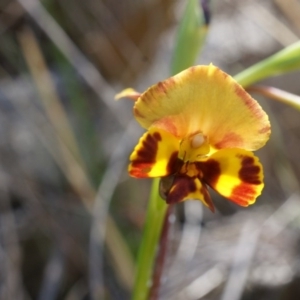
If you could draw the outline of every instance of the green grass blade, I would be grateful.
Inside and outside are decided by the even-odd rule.
[[[260,62],[248,68],[235,76],[234,77],[242,86],[247,87],[259,81],[269,77],[293,71],[300,69],[300,40],[275,54]]]
[[[205,40],[207,32],[207,26],[203,10],[201,9],[199,0],[189,0],[181,22],[179,27],[177,39],[174,51],[171,72],[173,75],[193,65]]]

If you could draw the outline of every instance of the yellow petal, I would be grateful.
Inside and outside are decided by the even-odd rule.
[[[155,177],[160,177],[168,175],[176,172],[177,165],[178,161],[179,141],[178,139],[168,132],[164,131],[164,130],[152,128],[141,137],[138,144],[135,148],[133,152],[130,157],[129,174],[134,177],[140,178]]]
[[[209,194],[205,185],[201,183],[201,182],[197,176],[192,177],[185,175],[175,175],[172,187],[167,195],[166,200],[168,204],[172,204],[187,200],[200,200],[208,207],[214,212],[214,207]]]
[[[239,149],[223,149],[216,152],[205,161],[195,163],[202,172],[203,174],[203,181],[205,182],[218,192],[225,197],[242,206],[247,206],[254,203],[257,197],[260,195],[264,185],[263,182],[263,169],[257,157],[251,152]]]
[[[151,87],[145,92],[140,97],[135,103],[134,108],[134,113],[137,120],[144,128],[155,127],[163,129],[182,139],[199,132],[208,138],[210,145],[216,149],[227,148],[240,148],[250,150],[255,150],[263,146],[267,140],[270,134],[270,125],[268,117],[257,102],[231,77],[213,65],[207,66],[196,66],[188,69],[170,78]]]
[[[119,93],[115,95],[115,100],[118,100],[124,98],[128,98],[135,101],[136,100],[139,98],[141,94],[135,90],[131,88],[127,88],[125,89]]]

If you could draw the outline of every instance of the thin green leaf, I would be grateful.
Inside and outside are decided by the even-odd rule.
[[[280,74],[300,69],[300,40],[275,54],[260,62],[250,67],[238,74],[234,77],[242,86],[247,87],[263,79]]]
[[[187,68],[193,65],[205,40],[207,33],[207,28],[208,28],[204,13],[200,5],[200,0],[189,0],[181,22],[179,27],[177,39],[176,44],[174,50],[171,72],[173,75],[178,73]]]

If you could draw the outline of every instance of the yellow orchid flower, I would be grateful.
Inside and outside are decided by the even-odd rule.
[[[127,89],[117,95],[116,99],[126,97],[135,100],[133,111],[136,119],[147,131],[141,138],[130,157],[129,174],[137,178],[161,177],[160,190],[161,196],[170,204],[192,199],[200,200],[214,212],[214,207],[208,192],[208,186],[230,200],[242,206],[253,204],[263,189],[263,169],[257,157],[251,152],[260,148],[266,143],[270,134],[270,124],[267,115],[256,101],[230,76],[211,64],[207,66],[194,66],[172,77],[152,86],[141,94],[132,89]]]

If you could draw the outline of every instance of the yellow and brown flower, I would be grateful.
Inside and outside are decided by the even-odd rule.
[[[129,174],[134,177],[140,178],[161,177],[160,194],[166,199],[167,203],[175,203],[190,199],[199,199],[212,210],[214,209],[207,187],[208,185],[225,197],[242,206],[247,206],[255,202],[256,198],[260,195],[263,188],[263,170],[258,158],[251,152],[260,148],[266,143],[270,134],[270,125],[268,117],[257,102],[231,77],[213,65],[192,67],[164,81],[152,86],[142,94],[128,88],[116,96],[117,99],[127,97],[135,100],[133,112],[136,119],[147,131],[141,138],[130,157]]]

